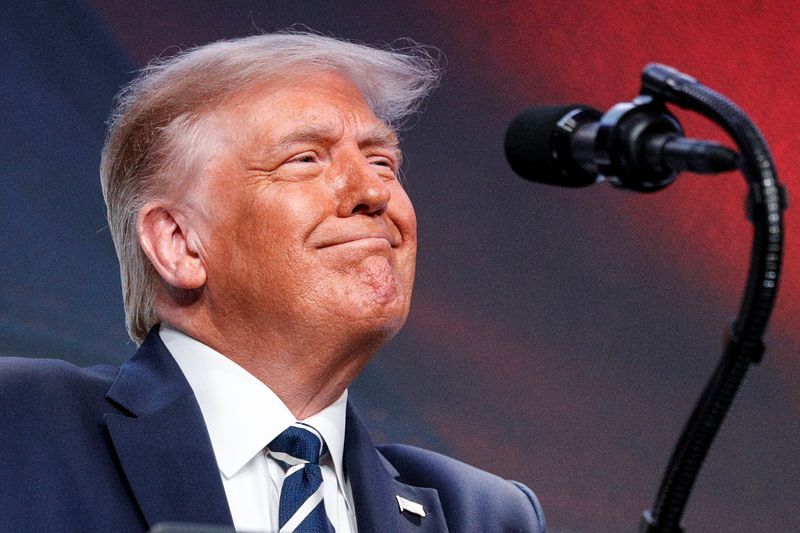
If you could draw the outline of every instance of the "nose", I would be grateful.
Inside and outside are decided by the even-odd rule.
[[[388,185],[375,168],[361,153],[347,162],[337,182],[337,192],[339,199],[338,216],[345,217],[361,214],[376,216],[380,216],[386,211],[391,195]]]

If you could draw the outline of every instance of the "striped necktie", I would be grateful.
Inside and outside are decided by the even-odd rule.
[[[310,426],[298,423],[284,431],[268,445],[269,454],[285,469],[285,475],[280,492],[279,515],[279,523],[280,533],[298,532],[307,533],[332,533],[334,529],[327,517],[323,501],[322,476],[319,459],[327,450],[320,434]]]

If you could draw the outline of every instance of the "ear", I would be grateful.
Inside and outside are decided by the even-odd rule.
[[[160,201],[154,201],[146,204],[139,212],[137,223],[137,234],[140,245],[152,264],[165,282],[174,287],[182,289],[199,289],[205,285],[208,276],[195,239],[190,233],[191,229],[182,219],[177,211],[173,212],[170,207]]]

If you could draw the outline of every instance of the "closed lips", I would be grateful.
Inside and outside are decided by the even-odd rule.
[[[350,243],[356,243],[360,241],[382,241],[386,242],[393,247],[396,245],[391,238],[385,235],[360,235],[356,236],[349,236],[325,242],[318,247],[322,248]]]

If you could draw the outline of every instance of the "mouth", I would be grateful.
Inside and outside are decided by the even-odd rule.
[[[376,248],[387,249],[399,246],[399,241],[384,235],[362,235],[358,236],[350,236],[333,240],[329,242],[325,242],[318,246],[319,249],[338,247],[369,248]]]
[[[338,228],[332,232],[329,228],[318,233],[315,247],[319,249],[338,247],[356,247],[379,248],[391,249],[399,247],[402,243],[402,237],[399,231],[393,231],[387,227],[362,227],[344,228]]]

